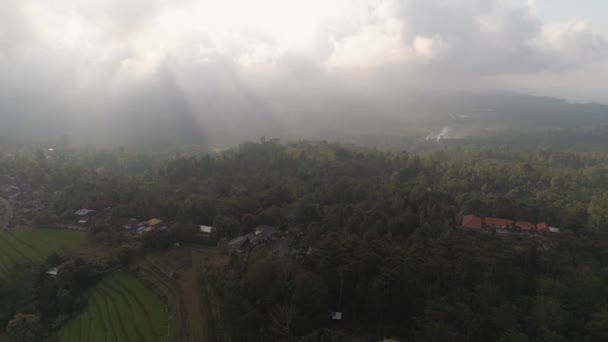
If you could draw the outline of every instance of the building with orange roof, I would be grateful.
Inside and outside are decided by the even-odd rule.
[[[488,217],[487,216],[484,220],[484,224],[490,228],[505,229],[513,225],[515,222],[510,220],[498,218]]]
[[[483,225],[482,224],[482,218],[478,216],[474,215],[465,215],[464,217],[463,215],[461,222],[461,226],[464,228],[479,230],[481,230]]]
[[[542,222],[537,224],[537,231],[540,233],[545,233],[549,232],[549,228],[551,227],[544,222]]]
[[[522,232],[523,233],[531,233],[536,231],[536,225],[532,223],[528,222],[516,222],[515,225],[518,231]]]

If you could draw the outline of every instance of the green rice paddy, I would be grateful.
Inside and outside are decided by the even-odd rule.
[[[87,341],[94,342],[123,341],[161,342],[167,340],[167,314],[166,305],[149,289],[139,280],[135,277],[126,273],[118,273],[105,278],[87,294],[88,304],[85,309],[63,327],[59,333],[59,341],[64,342],[78,342]]]
[[[0,231],[0,278],[6,277],[11,269],[18,264],[28,262],[43,262],[47,256],[62,249],[78,248],[86,245],[86,235],[81,232],[68,230],[48,229],[32,229],[22,228],[14,230]]]

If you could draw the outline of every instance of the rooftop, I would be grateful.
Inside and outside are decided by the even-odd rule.
[[[497,226],[508,226],[514,223],[514,221],[509,220],[505,219],[489,217],[486,217],[484,221],[485,224]]]
[[[147,223],[152,226],[158,225],[159,224],[163,222],[163,221],[159,219],[153,218],[154,219],[150,219]]]
[[[535,224],[528,222],[518,222],[517,221],[516,226],[524,231],[530,231],[537,227],[535,225]]]
[[[214,229],[213,227],[201,225],[198,227],[200,227],[200,231],[203,233],[209,233],[207,234],[211,233]]]
[[[474,215],[466,215],[462,217],[462,223],[461,225],[466,228],[475,229],[481,229],[482,227],[482,218],[478,216]]]

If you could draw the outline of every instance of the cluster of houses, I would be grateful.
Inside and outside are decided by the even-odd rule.
[[[75,222],[77,226],[71,228],[75,229],[78,227],[82,230],[87,230],[93,223],[105,220],[108,222],[112,222],[117,224],[122,227],[125,231],[133,232],[142,235],[149,232],[159,230],[167,230],[169,227],[169,223],[161,219],[154,218],[144,221],[135,218],[123,219],[111,218],[112,214],[112,207],[110,203],[106,201],[97,201],[97,205],[87,205],[87,208],[80,209],[74,212]],[[217,230],[213,227],[201,225],[199,227],[201,235],[207,237],[212,235]]]
[[[229,247],[234,250],[241,251],[245,250],[249,246],[261,245],[263,244],[267,245],[273,242],[277,239],[278,231],[276,227],[265,225],[258,225],[253,232],[236,238],[230,241],[229,242]]]
[[[153,218],[146,221],[140,221],[136,219],[130,219],[130,223],[123,225],[123,227],[126,231],[130,231],[135,232],[139,234],[143,234],[148,233],[152,231],[159,230],[168,230],[168,225],[164,220]]]
[[[15,184],[14,178],[6,175],[0,175],[0,195],[6,198],[10,203],[12,207],[12,219],[10,223],[12,225],[27,225],[32,224],[36,215],[41,212],[47,207],[45,197],[46,190],[44,186],[37,187],[33,187],[28,184]]]
[[[551,234],[560,233],[560,228],[552,227],[543,222],[539,223],[523,222],[514,221],[506,219],[489,217],[483,217],[475,215],[463,215],[461,222],[461,227],[467,229],[481,231],[495,231],[500,234],[520,233],[523,234]]]
[[[124,230],[140,234],[144,234],[156,230],[164,230],[168,229],[168,224],[164,221],[158,218],[154,218],[144,221],[135,218],[127,219],[112,219],[112,202],[109,200],[98,200],[87,205],[83,208],[78,210],[74,213],[76,224],[83,229],[81,230],[86,230],[93,224],[100,221],[113,222],[121,225]]]

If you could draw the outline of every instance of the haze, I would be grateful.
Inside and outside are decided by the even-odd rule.
[[[605,80],[608,76],[608,30],[596,15],[608,9],[599,1],[578,1],[576,6],[563,1],[483,1],[311,0],[307,1],[273,0],[175,1],[61,0],[55,1],[3,0],[0,4],[0,136],[51,138],[66,135],[83,142],[129,141],[129,137],[186,137],[193,142],[214,142],[233,135],[231,142],[277,133],[309,137],[337,119],[408,118],[426,111],[413,112],[404,103],[422,94],[463,93],[521,93],[564,98],[570,101],[608,103]]]

